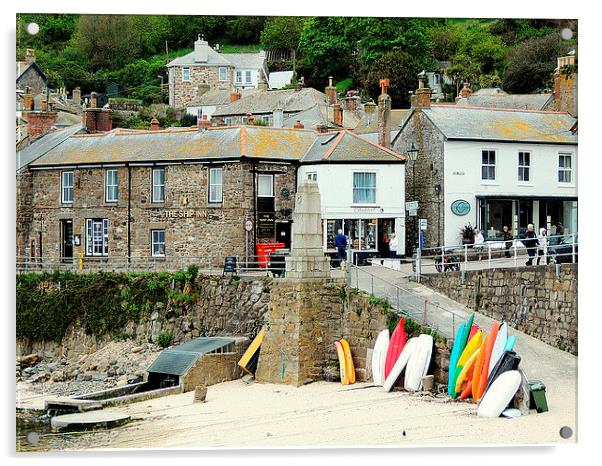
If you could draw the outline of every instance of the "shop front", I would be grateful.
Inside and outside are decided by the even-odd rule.
[[[503,240],[503,227],[508,226],[514,237],[522,237],[526,233],[528,224],[533,224],[537,233],[542,228],[546,228],[550,235],[571,234],[577,232],[577,198],[530,197],[518,198],[490,197],[478,197],[478,214],[477,223],[487,240]]]

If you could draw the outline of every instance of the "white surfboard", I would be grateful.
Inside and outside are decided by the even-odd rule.
[[[413,351],[407,364],[406,373],[404,380],[404,389],[411,391],[417,391],[421,389],[422,385],[422,378],[426,373],[430,364],[432,352],[433,338],[429,335],[423,334],[419,336],[417,347]]]
[[[393,387],[406,366],[409,360],[414,349],[415,349],[418,342],[418,338],[412,338],[407,341],[404,347],[391,371],[383,384],[385,391],[389,392]]]
[[[502,356],[507,342],[508,336],[508,328],[506,323],[503,323],[500,327],[493,347],[489,364],[488,377],[497,363]]]
[[[372,354],[372,372],[374,384],[377,385],[382,386],[384,382],[384,376],[386,356],[389,344],[389,330],[385,329],[380,332],[377,337]]]
[[[516,393],[521,383],[521,376],[519,372],[515,370],[502,373],[493,383],[482,399],[477,409],[477,415],[483,417],[498,417],[506,408]]]

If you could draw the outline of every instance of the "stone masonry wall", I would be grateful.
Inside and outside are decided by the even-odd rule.
[[[477,311],[497,320],[503,320],[513,327],[560,349],[576,353],[578,345],[578,331],[577,290],[578,280],[577,265],[563,264],[560,270],[560,275],[556,275],[554,267],[522,267],[515,269],[497,269],[466,272],[464,283],[459,272],[423,275],[421,279],[422,283]]]
[[[414,217],[406,216],[406,250],[409,256],[416,252],[418,218],[426,218],[428,223],[425,239],[425,247],[433,247],[442,244],[444,239],[444,164],[443,154],[444,150],[444,139],[442,134],[420,110],[416,110],[402,131],[393,148],[397,153],[405,153],[413,142],[418,150],[418,154],[415,164],[416,173],[414,175],[414,165],[411,161],[407,161],[406,176],[406,191],[408,200],[413,200],[414,184],[415,175],[416,199],[419,203],[418,216]],[[436,195],[434,187],[438,183],[441,188],[440,194]]]
[[[245,350],[242,346],[240,351],[236,352],[219,354],[214,353],[202,355],[182,379],[182,389],[184,393],[193,390],[200,385],[208,386],[228,381],[238,379],[242,374],[242,370],[236,365]],[[250,341],[246,340],[247,346]]]
[[[182,81],[182,66],[175,66],[172,68],[173,78],[173,82],[171,83],[170,94],[171,95],[170,104],[176,108],[185,108],[194,98],[198,96],[198,89],[200,85],[209,85],[211,90],[216,89],[228,90],[232,89],[234,78],[234,67],[227,67],[227,81],[219,81],[219,66],[189,66],[190,70],[190,81]]]

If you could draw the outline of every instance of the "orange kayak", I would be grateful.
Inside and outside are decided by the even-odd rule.
[[[480,348],[479,354],[475,362],[474,367],[472,383],[471,385],[472,389],[471,391],[473,400],[477,401],[477,396],[479,383],[483,368],[486,349],[491,335],[486,335],[484,339]]]
[[[459,397],[459,399],[466,399],[472,392],[472,380],[473,379],[469,380],[464,389],[461,393]]]
[[[494,320],[492,327],[489,340],[488,341],[485,353],[481,377],[480,377],[478,386],[477,395],[477,401],[481,399],[485,390],[487,384],[489,372],[489,367],[491,356],[493,349],[498,333],[500,327],[500,323]],[[474,390],[473,395],[474,397]]]

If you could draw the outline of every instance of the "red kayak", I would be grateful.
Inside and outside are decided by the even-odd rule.
[[[405,345],[407,337],[404,326],[405,324],[405,315],[400,320],[391,336],[385,362],[385,370],[384,374],[386,379],[396,362]]]
[[[473,324],[471,328],[471,330],[469,336],[467,340],[467,342],[471,340],[474,335],[476,334],[479,329],[478,325],[474,324]]]

